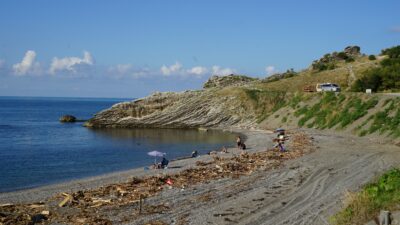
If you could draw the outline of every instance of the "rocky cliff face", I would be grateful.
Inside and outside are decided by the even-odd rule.
[[[249,126],[255,123],[255,115],[246,111],[245,107],[241,107],[241,102],[237,96],[224,96],[218,95],[214,90],[203,90],[201,91],[189,91],[177,93],[168,92],[164,93],[155,93],[150,96],[130,102],[125,102],[117,104],[106,110],[100,112],[87,122],[84,126],[97,128],[106,127],[118,127],[127,128],[142,127],[165,128],[186,128],[209,127]]]

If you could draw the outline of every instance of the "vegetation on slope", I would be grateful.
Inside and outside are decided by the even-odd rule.
[[[375,60],[373,61],[369,60],[367,56],[360,56],[356,61],[348,63],[344,62],[337,62],[335,69],[329,70],[317,71],[310,69],[306,69],[296,73],[294,76],[286,76],[274,77],[270,80],[267,78],[255,85],[259,89],[282,91],[295,92],[303,92],[303,88],[307,86],[314,86],[318,83],[323,83],[327,82],[339,84],[342,88],[342,90],[346,90],[349,87],[350,71],[352,71],[355,77],[354,81],[359,78],[366,70],[379,66],[379,60]]]
[[[289,68],[286,72],[282,73],[277,73],[267,77],[261,81],[266,83],[270,82],[274,82],[280,80],[290,78],[299,75],[299,73],[295,71],[294,70],[292,67],[290,70]]]
[[[372,115],[359,126],[356,129],[360,132],[358,132],[361,137],[367,134],[377,133],[382,134],[386,132],[391,136],[396,138],[400,137],[400,99],[398,98],[386,99],[384,103],[382,109],[376,113]],[[369,128],[366,124],[370,123]]]
[[[298,124],[301,127],[305,125],[310,128],[312,127],[322,129],[335,127],[337,124],[339,128],[344,128],[355,121],[367,114],[369,109],[373,107],[378,103],[378,99],[376,97],[364,100],[357,96],[353,95],[347,95],[341,94],[337,95],[334,93],[324,93],[320,101],[312,106],[307,106],[307,105],[295,111],[295,116],[300,117]]]
[[[252,105],[253,110],[255,113],[257,117],[257,121],[258,123],[262,121],[274,112],[285,105],[287,96],[287,93],[283,91],[272,91],[252,89],[243,89],[250,101]]]
[[[378,216],[380,209],[393,210],[399,210],[400,194],[400,169],[393,169],[387,172],[374,182],[367,185],[358,193],[349,193],[346,200],[347,203],[344,209],[331,218],[331,223],[340,225],[345,224],[364,224]]]
[[[313,61],[311,68],[316,71],[332,70],[336,68],[338,63],[342,61],[347,62],[345,63],[354,62],[356,58],[360,57],[360,52],[361,48],[358,46],[347,46],[344,51],[338,53],[338,52],[329,53],[324,55],[321,59]]]
[[[400,90],[400,46],[396,46],[391,48],[382,50],[382,54],[388,57],[380,62],[380,67],[376,68],[370,69],[364,72],[362,77],[357,80],[354,84],[352,88],[354,91],[358,91],[362,92],[366,89],[371,89],[375,92],[380,91],[395,91]]]

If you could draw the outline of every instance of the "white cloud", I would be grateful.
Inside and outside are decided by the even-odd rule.
[[[222,68],[219,66],[214,65],[212,68],[212,75],[215,75],[224,76],[237,73],[238,72],[234,69],[228,68]]]
[[[133,66],[130,64],[118,64],[118,65],[110,67],[108,70],[113,75],[124,75],[128,73],[132,70]]]
[[[208,73],[209,70],[205,67],[199,66],[195,66],[197,67],[194,67],[188,70],[187,71],[188,74],[192,74],[195,75],[200,76],[205,74]]]
[[[55,57],[53,58],[49,71],[50,74],[54,74],[58,71],[68,71],[74,73],[78,72],[77,71],[77,67],[84,65],[93,65],[93,59],[90,53],[84,50],[83,54],[83,58],[75,57],[67,57],[59,59],[60,58]]]
[[[151,69],[145,68],[141,68],[136,70],[131,74],[132,76],[132,77],[137,79],[138,78],[146,77],[152,74],[153,73],[149,70]]]
[[[267,75],[271,75],[277,73],[278,72],[274,66],[267,66],[265,69],[265,70],[267,74]]]
[[[132,66],[131,64],[118,64],[115,68],[116,72],[120,73],[121,74],[125,74],[131,70]]]
[[[132,66],[132,64],[120,64],[113,66],[109,67],[108,71],[107,71],[110,76],[116,78],[125,78],[129,77],[137,79],[137,78],[141,78],[148,77],[148,76],[156,74],[148,68],[146,67],[139,67],[137,68]]]
[[[137,79],[139,78],[150,77],[162,76],[169,77],[179,77],[184,78],[195,77],[200,78],[205,75],[210,75],[211,73],[219,75],[228,75],[233,74],[238,72],[234,69],[228,68],[222,68],[219,66],[214,66],[210,68],[202,66],[195,66],[190,68],[186,68],[178,61],[173,64],[169,65],[162,65],[158,71],[150,69],[146,67],[134,67],[130,64],[120,64],[109,67],[107,72],[111,76],[116,78],[129,77]]]
[[[162,75],[166,76],[170,76],[172,74],[178,74],[182,73],[182,67],[183,67],[181,63],[177,62],[174,64],[169,66],[163,65],[160,70],[162,74]]]
[[[209,68],[201,66],[196,66],[189,69],[185,69],[183,65],[179,62],[176,62],[175,64],[167,66],[168,65],[164,65],[160,68],[161,74],[165,76],[176,75],[184,77],[195,75],[196,77],[200,77],[211,72],[214,74],[223,75],[229,75],[233,73],[236,73],[236,70],[228,68],[222,68],[219,66],[214,66],[211,68]]]
[[[32,50],[28,50],[25,54],[21,62],[13,65],[13,71],[15,75],[19,75],[20,76],[25,75],[31,73],[37,73],[40,69],[40,64],[37,62],[35,62],[36,56],[36,52]]]

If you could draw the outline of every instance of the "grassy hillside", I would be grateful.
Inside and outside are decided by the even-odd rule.
[[[321,129],[330,129],[348,131],[361,136],[373,134],[384,135],[393,138],[400,138],[400,98],[381,94],[370,94],[350,92],[350,87],[368,71],[381,67],[381,62],[386,60],[388,56],[368,56],[359,54],[353,57],[351,61],[334,59],[334,55],[341,55],[334,53],[323,56],[320,60],[316,60],[313,64],[325,62],[327,58],[332,68],[328,67],[321,71],[311,67],[298,73],[291,71],[290,77],[285,74],[274,76],[273,79],[255,80],[239,87],[226,87],[215,92],[221,97],[232,96],[240,102],[240,108],[254,115],[259,126],[272,129],[278,127],[301,127]],[[318,83],[326,82],[337,83],[342,87],[342,93],[306,93],[302,91],[305,86],[314,86]]]
[[[400,138],[400,98],[382,94],[372,94],[345,92],[341,93],[314,93],[292,92],[272,90],[265,88],[256,88],[253,84],[245,87],[230,87],[219,90],[215,93],[218,97],[223,98],[230,97],[235,104],[236,108],[243,110],[242,114],[254,115],[258,126],[269,129],[273,129],[277,127],[295,128],[300,127],[320,129],[329,129],[341,131],[346,131],[361,136],[373,134],[383,135],[392,138]]]
[[[307,69],[299,72],[297,76],[272,82],[265,83],[261,82],[257,85],[257,88],[272,90],[286,90],[291,92],[302,91],[304,87],[309,85],[314,86],[318,83],[322,83],[326,82],[335,83],[339,84],[342,88],[342,90],[346,91],[351,83],[356,80],[351,76],[351,70],[355,77],[356,78],[360,78],[365,71],[372,68],[379,66],[379,62],[383,59],[381,57],[376,60],[369,60],[367,56],[357,58],[354,62],[338,62],[335,69],[329,70],[319,71],[315,71],[311,69]]]

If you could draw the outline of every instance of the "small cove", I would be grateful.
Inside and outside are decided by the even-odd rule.
[[[205,132],[192,129],[90,129],[82,127],[82,123],[62,124],[57,121],[62,114],[71,114],[84,119],[90,118],[93,114],[126,99],[95,99],[63,98],[44,98],[0,97],[0,175],[0,192],[7,192],[53,184],[72,180],[146,166],[154,162],[154,157],[148,156],[147,152],[155,150],[166,153],[167,159],[172,159],[190,155],[192,151],[197,150],[200,154],[204,154],[211,150],[219,149],[223,146],[232,146],[234,142],[234,133],[212,130]]]

